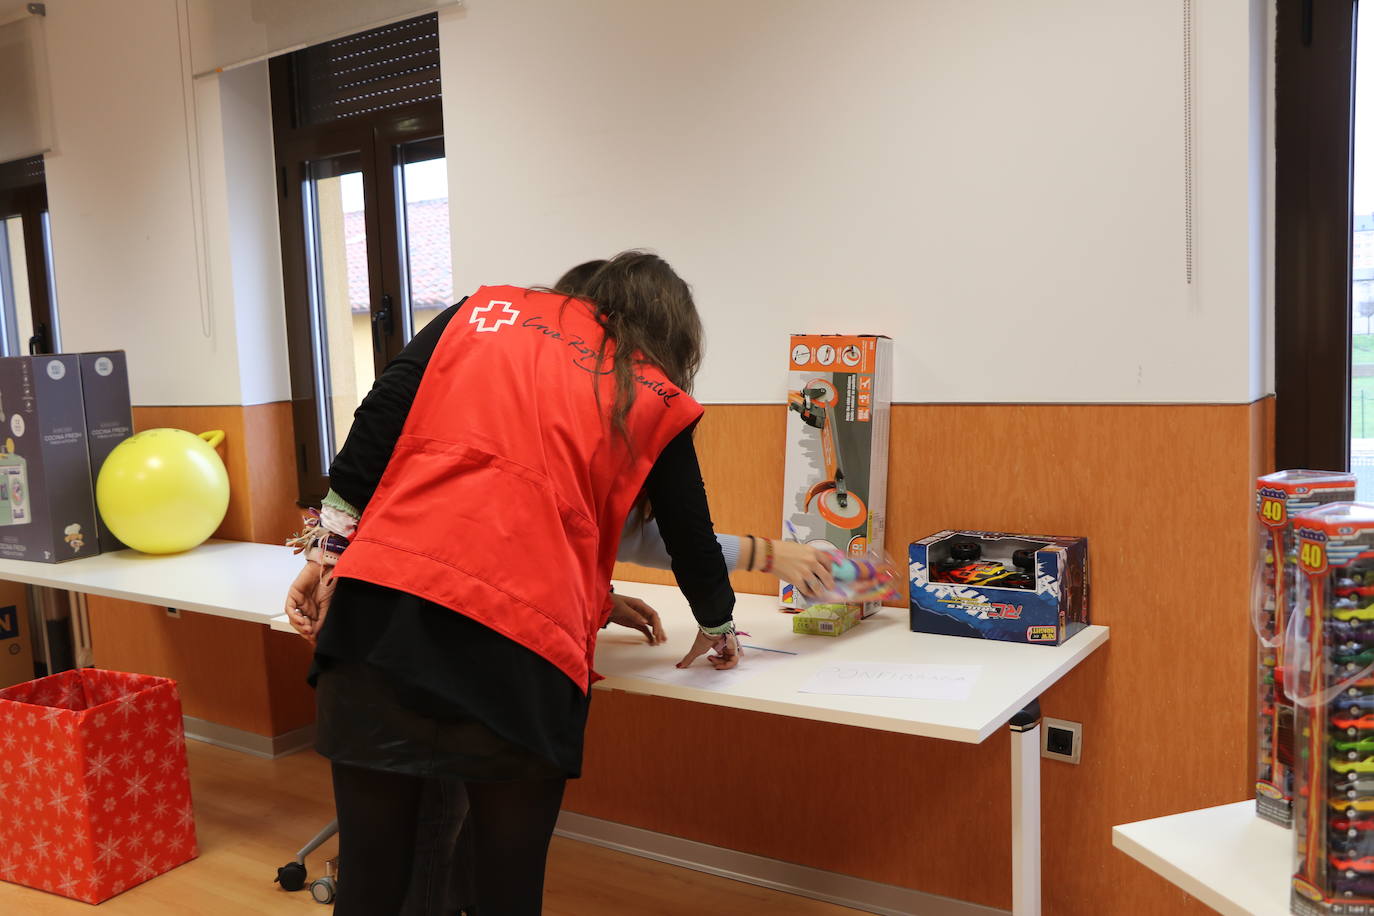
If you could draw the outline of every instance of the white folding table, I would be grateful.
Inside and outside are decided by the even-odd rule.
[[[1259,819],[1255,812],[1255,800],[1244,801],[1113,827],[1113,845],[1225,916],[1288,916],[1294,859],[1292,831]]]
[[[1107,628],[1091,626],[1060,647],[1036,646],[910,633],[905,612],[889,608],[839,637],[792,635],[790,616],[780,613],[773,597],[739,594],[735,620],[752,635],[743,641],[777,650],[754,677],[731,676],[728,689],[706,689],[662,679],[695,627],[686,602],[675,587],[617,582],[618,590],[642,598],[660,611],[673,643],[651,648],[636,632],[614,628],[600,635],[596,666],[606,678],[597,687],[967,743],[981,743],[999,727],[1011,726],[1013,911],[1016,916],[1040,914],[1040,773],[1039,696],[1107,640]],[[288,547],[240,542],[211,541],[185,554],[155,557],[124,551],[57,565],[0,560],[0,578],[84,594],[92,594],[261,623],[286,632],[292,629],[281,611],[287,586],[303,563]],[[980,666],[981,672],[968,700],[923,700],[802,694],[796,689],[823,665],[852,661]]]

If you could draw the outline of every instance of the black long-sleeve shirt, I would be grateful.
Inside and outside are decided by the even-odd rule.
[[[500,736],[540,756],[570,776],[579,771],[587,705],[583,690],[543,657],[467,617],[413,595],[372,584],[341,579],[316,650],[317,664],[324,669],[334,660],[365,663],[381,670],[409,697],[409,705],[433,718],[474,717]],[[734,598],[722,554],[715,535],[690,429],[667,444],[644,483],[676,577],[700,624],[716,627],[732,617]],[[361,511],[372,498],[389,461],[430,359],[449,321],[461,309],[462,301],[434,318],[384,370],[355,414],[353,426],[329,473],[333,492]]]

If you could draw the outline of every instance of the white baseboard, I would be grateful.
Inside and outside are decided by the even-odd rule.
[[[186,738],[268,759],[282,757],[313,745],[316,727],[313,723],[297,730],[273,737],[269,737],[190,716],[182,716]]]
[[[566,811],[561,812],[556,832],[559,836],[642,857],[723,877],[885,916],[1007,916],[1008,912],[990,907],[718,847]]]

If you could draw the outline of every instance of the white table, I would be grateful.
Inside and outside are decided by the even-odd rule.
[[[1291,831],[1262,820],[1255,815],[1254,799],[1113,827],[1113,845],[1203,902],[1227,916],[1289,916],[1289,906],[1293,868],[1293,843]]]
[[[286,547],[243,542],[208,541],[194,550],[176,555],[150,556],[128,550],[57,564],[0,559],[0,578],[32,585],[132,601],[266,624],[281,613],[288,585],[303,566],[303,560]]]
[[[705,689],[658,679],[671,672],[676,653],[696,627],[686,602],[674,587],[617,582],[617,590],[645,599],[661,613],[673,644],[651,648],[633,631],[608,630],[599,640],[596,666],[606,678],[598,687],[961,742],[980,743],[1001,726],[1012,726],[1013,912],[1019,916],[1040,914],[1040,815],[1039,696],[1108,639],[1106,627],[1090,627],[1061,647],[1036,646],[910,633],[906,612],[889,608],[837,638],[791,634],[791,617],[778,611],[775,598],[740,594],[735,615],[741,629],[752,634],[743,641],[797,654],[770,653],[767,670],[748,678],[733,677],[727,690]],[[0,560],[0,578],[82,593],[106,596],[260,623],[288,632],[292,630],[281,610],[287,586],[301,567],[301,559],[282,546],[212,541],[184,554],[152,557],[125,551],[57,565]],[[981,665],[982,672],[969,700],[959,702],[802,694],[796,688],[823,664],[848,661]]]

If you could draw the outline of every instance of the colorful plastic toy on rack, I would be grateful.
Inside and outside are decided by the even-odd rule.
[[[1374,796],[1374,712],[1365,712],[1364,699],[1373,696],[1374,643],[1361,640],[1339,616],[1350,609],[1337,606],[1350,600],[1348,583],[1374,573],[1374,504],[1334,503],[1292,517],[1300,574],[1283,644],[1285,660],[1281,678],[1287,694],[1296,705],[1293,730],[1295,746],[1293,826],[1297,867],[1292,884],[1291,909],[1300,916],[1374,916]]]
[[[1302,512],[1333,502],[1354,499],[1356,478],[1346,473],[1290,469],[1257,478],[1255,509],[1260,531],[1259,556],[1252,589],[1252,626],[1258,638],[1258,679],[1262,693],[1269,685],[1282,684],[1284,664],[1283,640],[1293,600],[1297,558],[1291,519]],[[1286,827],[1292,820],[1292,704],[1280,695],[1276,701],[1261,696],[1257,718],[1256,805],[1259,816]],[[1344,588],[1360,587],[1364,580],[1348,577],[1340,584]],[[1352,619],[1351,629],[1372,626]]]

